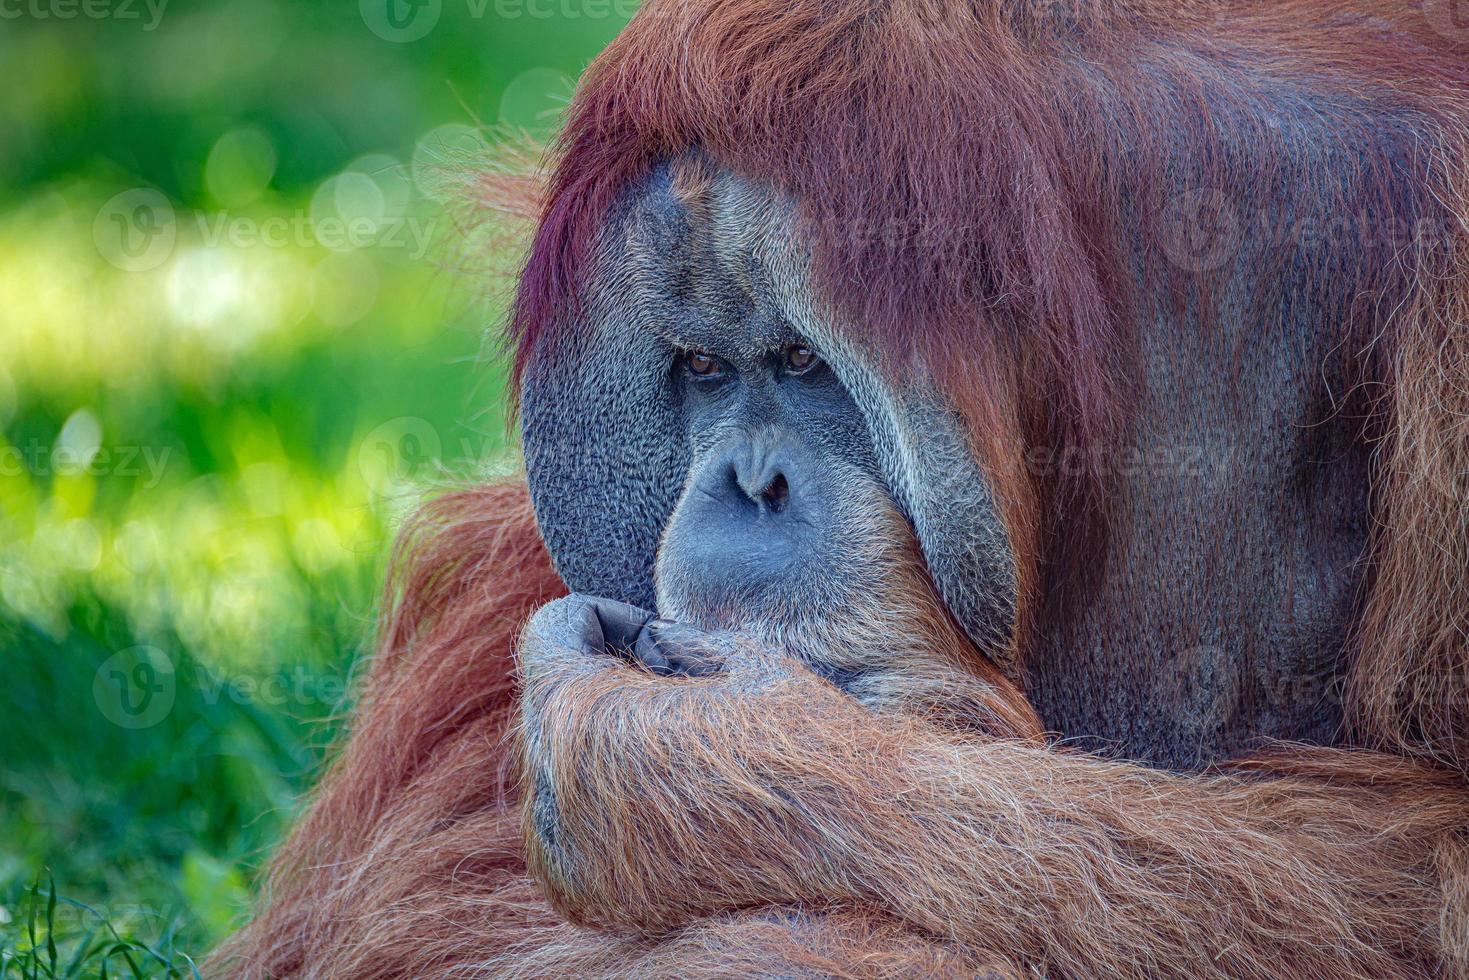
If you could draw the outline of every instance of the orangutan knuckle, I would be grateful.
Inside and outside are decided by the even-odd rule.
[[[589,646],[588,632],[582,616],[586,604],[581,596],[574,595],[555,600],[540,608],[528,623],[523,635],[522,645],[531,654],[541,657],[583,653]]]

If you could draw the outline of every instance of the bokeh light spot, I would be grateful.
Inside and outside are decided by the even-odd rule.
[[[317,263],[312,275],[312,307],[323,322],[332,326],[347,326],[360,320],[370,312],[376,303],[378,288],[378,274],[374,261],[359,250],[330,254]]]
[[[422,137],[415,148],[411,164],[413,182],[421,194],[432,200],[442,202],[450,200],[469,177],[473,168],[488,153],[488,145],[479,129],[466,125],[454,123],[436,127]]]
[[[521,73],[508,84],[502,96],[500,107],[500,122],[504,125],[544,139],[555,131],[574,91],[575,83],[566,73],[547,67],[535,67]]]
[[[222,207],[239,207],[256,201],[269,185],[276,168],[276,151],[269,138],[257,128],[250,127],[235,130],[225,134],[214,145],[205,163],[205,184],[212,198]]]

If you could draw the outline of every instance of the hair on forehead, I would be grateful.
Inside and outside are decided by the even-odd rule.
[[[1374,196],[1416,218],[1426,201],[1400,200],[1391,160],[1372,160],[1376,139],[1364,139],[1359,171],[1328,182],[1310,173],[1313,152],[1270,127],[1268,116],[1292,109],[1292,93],[1309,85],[1316,101],[1336,107],[1334,124],[1367,130],[1378,122],[1374,99],[1432,118],[1438,92],[1469,82],[1464,48],[1433,32],[1408,4],[1273,1],[1247,4],[1118,2],[1025,4],[992,0],[650,0],[585,75],[570,111],[541,224],[522,277],[511,330],[522,361],[545,332],[564,328],[599,227],[615,197],[657,162],[694,147],[745,176],[769,182],[798,200],[800,226],[813,251],[817,290],[839,316],[879,348],[917,352],[928,365],[1016,361],[1049,394],[1048,433],[1067,445],[1107,441],[1120,422],[1116,401],[1126,373],[1126,313],[1135,300],[1136,264],[1157,264],[1161,255],[1133,255],[1126,232],[1162,206],[1183,179],[1244,193],[1288,178],[1322,207]]]

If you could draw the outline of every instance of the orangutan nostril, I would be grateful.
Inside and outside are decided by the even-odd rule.
[[[783,474],[777,474],[771,482],[763,492],[762,497],[772,513],[780,513],[788,506],[790,494],[788,481]]]

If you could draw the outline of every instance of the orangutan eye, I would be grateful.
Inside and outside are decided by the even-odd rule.
[[[685,356],[685,364],[689,372],[698,377],[708,378],[718,376],[721,372],[720,364],[715,358],[703,352],[697,351],[690,351]]]
[[[804,373],[810,370],[818,364],[820,360],[819,356],[810,348],[803,346],[793,346],[786,351],[785,359],[787,369],[794,373]]]

